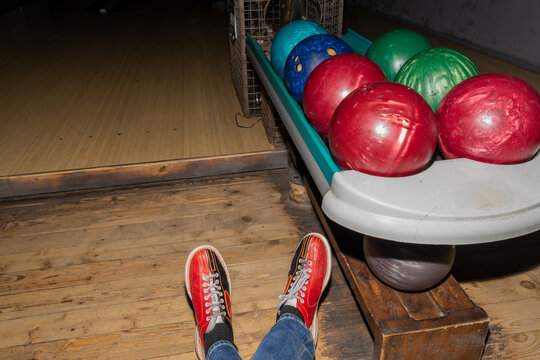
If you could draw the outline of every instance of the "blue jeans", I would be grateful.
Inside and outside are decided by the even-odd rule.
[[[260,344],[256,352],[251,359],[254,360],[313,360],[315,355],[315,344],[310,331],[299,318],[291,314],[286,313],[281,316]],[[241,360],[237,350],[233,344],[225,340],[214,343],[210,348],[206,357],[207,360]]]

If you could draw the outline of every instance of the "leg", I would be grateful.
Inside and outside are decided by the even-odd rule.
[[[320,234],[312,233],[305,236],[300,242],[293,257],[286,287],[284,294],[280,296],[281,302],[278,307],[278,320],[263,340],[252,359],[257,360],[285,360],[292,359],[313,360],[315,353],[315,346],[317,338],[317,314],[318,306],[321,295],[329,281],[331,273],[331,250],[328,241]]]
[[[191,252],[186,263],[185,282],[187,291],[193,305],[196,321],[196,349],[199,359],[203,360],[207,358],[215,360],[240,359],[236,348],[233,342],[233,335],[231,323],[230,282],[229,272],[223,259],[216,249],[209,245],[198,247]]]
[[[239,357],[238,351],[234,344],[226,340],[220,340],[213,344],[208,350],[206,354],[206,360],[241,360],[240,355]]]
[[[315,343],[312,334],[301,319],[290,313],[284,313],[279,319],[262,341],[251,360],[285,360],[290,359],[313,360],[315,353]]]

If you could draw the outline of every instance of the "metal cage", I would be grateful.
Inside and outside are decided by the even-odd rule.
[[[332,35],[341,36],[343,16],[343,0],[229,0],[228,4],[229,24],[229,47],[231,67],[231,77],[243,112],[246,117],[265,115],[268,111],[261,113],[263,97],[261,84],[246,54],[246,35],[249,34],[261,47],[269,58],[271,43],[273,38],[282,25],[292,20],[303,18],[312,20],[322,24]],[[266,120],[265,125],[272,122]],[[271,102],[268,106],[272,106]]]

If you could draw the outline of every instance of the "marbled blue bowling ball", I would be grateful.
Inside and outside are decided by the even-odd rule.
[[[323,61],[332,56],[340,54],[352,53],[353,51],[349,45],[342,40],[335,36],[327,34],[313,35],[303,40],[296,45],[290,53],[285,64],[285,84],[290,93],[297,102],[302,103],[303,92],[306,81],[311,72]]]
[[[280,78],[284,79],[284,70],[287,57],[293,48],[302,40],[312,35],[319,34],[328,34],[328,31],[323,27],[317,23],[309,20],[297,20],[289,23],[282,28],[277,34],[272,43],[271,50],[271,63],[274,69]]]

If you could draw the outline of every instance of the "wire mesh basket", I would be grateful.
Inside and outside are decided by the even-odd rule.
[[[262,104],[262,89],[261,84],[246,54],[246,35],[249,34],[261,47],[269,58],[272,39],[282,26],[290,21],[302,18],[316,21],[325,27],[331,35],[341,36],[343,13],[343,0],[229,0],[228,4],[229,22],[229,46],[232,81],[245,117],[261,116]]]
[[[274,106],[271,99],[266,91],[263,86],[261,93],[261,116],[264,126],[267,137],[270,143],[277,146],[284,144],[284,137],[283,128],[284,126],[275,107]]]

